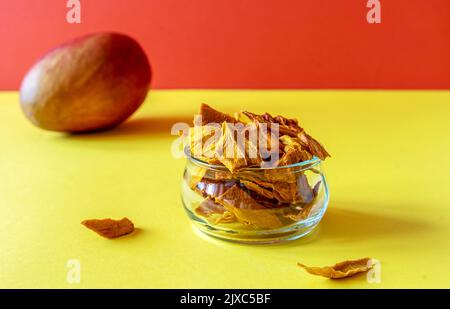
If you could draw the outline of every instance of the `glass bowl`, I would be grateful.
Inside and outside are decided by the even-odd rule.
[[[200,231],[217,238],[234,242],[255,244],[274,243],[296,239],[306,235],[314,229],[322,218],[327,208],[329,198],[328,185],[322,169],[322,161],[315,156],[310,160],[290,165],[271,168],[246,168],[232,173],[223,166],[209,164],[187,155],[187,162],[182,181],[181,196],[185,210],[193,223]]]

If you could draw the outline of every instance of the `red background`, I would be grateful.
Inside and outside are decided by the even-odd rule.
[[[17,89],[24,74],[32,63],[52,47],[75,36],[102,30],[114,30],[129,34],[141,42],[148,54],[155,72],[153,88],[327,88],[450,89],[450,0],[380,0],[382,7],[382,24],[368,24],[366,20],[366,0],[176,0],[82,0],[82,24],[66,24],[66,0],[0,0],[0,89]]]

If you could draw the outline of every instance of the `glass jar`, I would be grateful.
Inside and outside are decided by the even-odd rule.
[[[290,165],[271,168],[246,168],[232,173],[223,166],[209,164],[192,157],[188,156],[183,178],[181,194],[183,205],[188,215],[194,224],[200,231],[220,239],[244,243],[273,243],[296,239],[308,234],[318,225],[326,210],[329,199],[328,186],[321,165],[321,160],[315,157],[310,160]]]

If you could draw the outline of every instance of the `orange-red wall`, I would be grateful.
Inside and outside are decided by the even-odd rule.
[[[420,88],[450,89],[450,0],[380,0],[382,7],[382,24],[368,24],[366,20],[366,0],[140,0],[82,0],[82,23],[78,25],[66,23],[66,0],[0,0],[0,89],[17,89],[24,73],[35,60],[53,46],[75,36],[101,30],[113,30],[130,34],[140,41],[150,57],[155,72],[153,87],[158,88]]]

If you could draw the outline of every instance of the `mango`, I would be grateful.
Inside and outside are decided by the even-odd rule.
[[[30,69],[23,80],[20,89],[20,100],[22,109],[27,118],[34,124],[43,129],[75,133],[109,129],[121,123],[134,113],[146,98],[152,75],[151,67],[144,51],[136,41],[127,35],[106,32],[94,34],[79,38],[61,45],[49,52]]]

